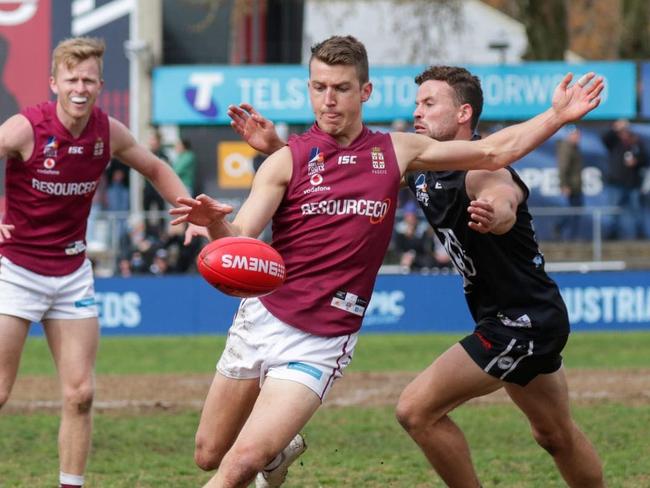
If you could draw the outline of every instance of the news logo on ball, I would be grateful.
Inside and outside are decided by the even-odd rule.
[[[286,270],[284,262],[279,253],[268,244],[257,239],[246,237],[227,237],[210,242],[202,249],[197,259],[198,270],[206,281],[225,294],[237,297],[254,297],[266,295],[272,292],[282,285],[286,277]]]

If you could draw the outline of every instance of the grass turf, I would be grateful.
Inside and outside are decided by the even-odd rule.
[[[292,467],[286,487],[433,487],[443,486],[430,469],[423,456],[397,424],[392,407],[347,407],[321,409],[304,430],[310,447],[299,463]],[[193,466],[193,438],[200,412],[188,411],[152,414],[110,413],[96,415],[92,452],[87,472],[87,487],[193,487],[201,485],[210,477]],[[511,405],[466,405],[452,414],[467,436],[477,469],[486,486],[513,487],[558,487],[563,485],[549,456],[534,443],[522,414]],[[650,405],[625,405],[617,403],[599,403],[574,407],[577,420],[596,446],[604,461],[609,486],[632,488],[650,486],[650,478],[645,460],[650,459]],[[103,338],[98,359],[98,374],[130,374],[211,372],[224,343],[224,337]],[[57,472],[56,443],[58,416],[50,413],[0,414],[0,487],[50,487],[55,485]],[[351,371],[418,371],[460,337],[456,335],[367,335],[361,337]],[[650,333],[575,333],[564,352],[567,368],[618,369],[650,368]],[[19,374],[53,375],[53,367],[44,339],[29,338]]]

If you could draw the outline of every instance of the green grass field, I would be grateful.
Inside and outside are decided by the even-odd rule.
[[[290,472],[286,487],[443,487],[416,447],[395,421],[392,407],[321,408],[304,431],[310,448]],[[86,477],[88,487],[197,487],[209,478],[192,464],[193,438],[199,413],[193,409],[178,412],[124,413],[113,411],[95,415],[94,445]],[[549,456],[533,442],[525,418],[509,404],[490,405],[470,405],[460,408],[453,416],[464,430],[473,449],[473,457],[485,487],[564,487]],[[604,461],[609,487],[650,487],[650,403],[647,392],[639,392],[646,400],[625,404],[609,401],[575,405],[574,412],[577,420],[596,446]],[[162,338],[103,338],[98,361],[98,374],[120,374],[128,381],[128,374],[184,373],[211,372],[223,344],[222,337],[166,337]],[[59,416],[49,413],[0,414],[0,487],[53,487],[57,482],[56,435]],[[459,337],[450,335],[368,335],[361,337],[351,371],[418,371]],[[566,368],[581,368],[630,371],[650,368],[650,333],[573,334],[565,353]],[[29,339],[19,375],[53,375],[53,368],[43,339]]]

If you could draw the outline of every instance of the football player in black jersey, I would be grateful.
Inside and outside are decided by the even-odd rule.
[[[567,384],[560,354],[568,338],[569,326],[567,311],[557,286],[544,271],[544,260],[536,242],[531,218],[526,204],[528,189],[511,167],[492,172],[479,170],[447,172],[425,172],[407,175],[407,183],[461,275],[468,305],[476,324],[475,331],[447,350],[404,389],[397,407],[397,419],[419,446],[441,478],[451,487],[480,487],[478,476],[472,464],[469,447],[461,430],[447,414],[471,398],[482,396],[503,387],[527,417],[536,441],[551,454],[564,480],[570,487],[603,487],[604,482],[601,462],[594,448],[571,417]],[[481,112],[483,99],[480,81],[463,68],[434,66],[415,77],[419,86],[414,115],[415,132],[440,140],[466,140],[473,138]]]
[[[415,173],[407,175],[406,181],[462,277],[468,305],[476,322],[475,331],[447,350],[405,388],[397,405],[397,418],[421,449],[440,477],[451,487],[479,487],[480,483],[472,462],[468,444],[462,432],[447,414],[455,408],[473,398],[485,395],[503,387],[528,418],[536,441],[552,455],[564,480],[571,487],[603,487],[604,483],[601,460],[588,440],[571,418],[567,385],[560,354],[568,338],[569,326],[567,311],[556,284],[545,274],[543,256],[538,248],[526,202],[529,190],[511,168],[493,172],[484,170]],[[427,69],[415,79],[419,87],[414,115],[416,132],[442,141],[473,139],[484,100],[479,80],[463,68],[438,66]],[[268,153],[285,144],[277,135],[271,122],[246,104],[228,108],[232,127],[255,149]]]

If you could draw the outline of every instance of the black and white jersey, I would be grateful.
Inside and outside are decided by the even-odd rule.
[[[543,256],[536,241],[532,219],[526,203],[530,191],[514,170],[508,168],[514,180],[524,190],[525,200],[517,207],[516,222],[510,231],[502,235],[477,233],[468,227],[469,215],[467,211],[470,202],[465,185],[466,171],[442,172],[423,172],[408,174],[407,182],[429,222],[446,249],[461,276],[468,305],[475,321],[506,327],[513,335],[534,336],[541,334],[548,336],[564,335],[570,332],[567,311],[556,284],[545,272]]]

